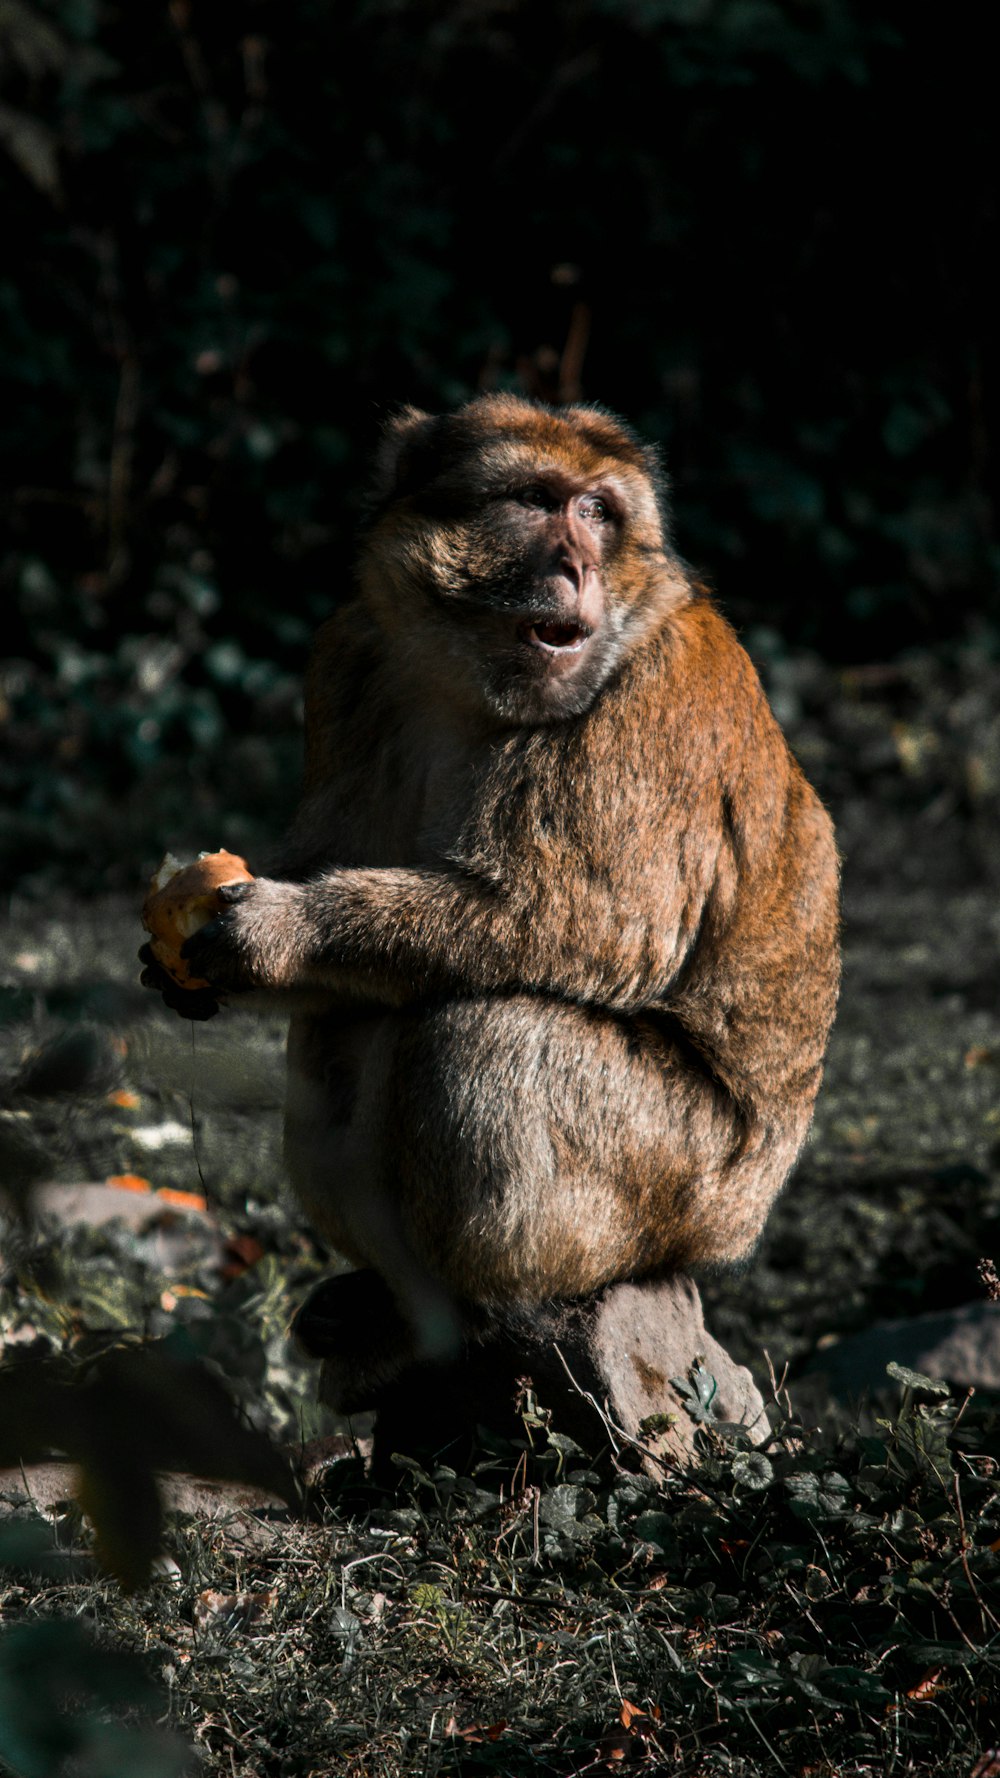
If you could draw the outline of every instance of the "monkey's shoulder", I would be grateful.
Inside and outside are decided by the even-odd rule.
[[[618,761],[620,771],[668,772],[672,783],[745,776],[747,766],[763,774],[783,778],[790,759],[787,744],[771,710],[758,675],[734,630],[702,588],[693,588],[691,601],[670,612],[625,657],[619,670],[601,693],[579,729],[583,749],[604,761]]]

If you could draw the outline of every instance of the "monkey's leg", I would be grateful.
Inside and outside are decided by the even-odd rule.
[[[586,1296],[611,1281],[703,1261],[737,1258],[750,1249],[804,1132],[751,1128],[732,1099],[669,1029],[637,1024],[538,995],[451,1002],[398,1022],[390,1055],[383,1142],[385,1187],[396,1207],[406,1247],[461,1301],[484,1305],[532,1304]]]
[[[389,1340],[389,1320],[376,1309],[358,1307],[357,1336],[344,1340],[344,1376],[363,1372],[366,1348],[380,1377],[389,1376],[395,1350],[398,1366],[451,1355],[461,1347],[461,1329],[555,1300],[585,1298],[610,1282],[705,1261],[737,1258],[753,1243],[802,1133],[750,1132],[727,1094],[670,1034],[537,995],[465,1001],[341,1022],[308,1020],[294,1029],[290,1044],[288,1157],[295,1185],[317,1227],[341,1253],[384,1278],[398,1313],[399,1342]]]
[[[352,1010],[293,1018],[289,1034],[285,1150],[290,1179],[316,1228],[339,1253],[362,1269],[326,1280],[313,1291],[296,1318],[294,1333],[308,1353],[325,1361],[324,1394],[331,1404],[348,1413],[370,1406],[387,1381],[414,1363],[449,1359],[462,1347],[464,1327],[451,1295],[405,1242],[388,1172],[386,1133],[393,1119],[390,1084],[401,1014]]]

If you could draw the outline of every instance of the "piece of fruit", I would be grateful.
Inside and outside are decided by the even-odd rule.
[[[187,962],[179,955],[184,942],[219,913],[226,903],[219,892],[224,885],[253,880],[243,858],[222,850],[214,853],[202,852],[192,863],[184,864],[168,853],[150,882],[142,910],[143,925],[151,935],[150,948],[155,959],[180,987],[193,990],[210,986],[204,978],[193,976]]]

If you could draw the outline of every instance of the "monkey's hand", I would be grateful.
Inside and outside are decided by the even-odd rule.
[[[221,912],[182,944],[181,955],[194,974],[210,981],[212,992],[235,996],[256,989],[281,989],[294,985],[303,943],[302,885],[257,878],[221,886],[217,893],[226,905]]]
[[[219,1001],[211,988],[186,989],[178,984],[154,957],[151,944],[147,943],[139,949],[138,958],[144,966],[140,976],[141,985],[161,993],[164,1003],[180,1016],[192,1021],[202,1022],[214,1016],[220,1011]]]

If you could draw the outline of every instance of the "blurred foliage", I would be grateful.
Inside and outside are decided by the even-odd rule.
[[[839,658],[876,658],[954,633],[969,612],[996,625],[994,276],[991,247],[998,157],[985,14],[965,8],[943,41],[937,17],[898,0],[527,0],[248,1],[235,11],[186,0],[139,9],[111,0],[5,0],[0,10],[0,171],[7,268],[0,277],[0,482],[8,544],[0,568],[6,623],[0,719],[9,740],[0,788],[18,813],[7,847],[21,866],[56,853],[156,848],[152,829],[202,826],[223,806],[281,820],[296,746],[296,682],[311,626],[344,593],[358,496],[379,418],[402,400],[437,407],[499,384],[551,399],[601,399],[662,443],[675,485],[679,547],[721,586],[729,609]]]
[[[67,1618],[18,1624],[0,1632],[0,1771],[22,1778],[59,1778],[71,1768],[75,1778],[107,1778],[110,1773],[128,1773],[130,1778],[182,1778],[194,1769],[183,1744],[148,1722],[163,1712],[163,1698],[136,1656],[98,1645],[80,1623]],[[0,1571],[7,1565],[40,1566],[45,1557],[26,1547],[30,1542],[43,1549],[44,1527],[20,1523],[0,1533]],[[137,1708],[147,1719],[146,1725],[134,1720]],[[42,1538],[25,1538],[24,1533],[42,1532]]]
[[[30,1353],[0,1365],[0,1467],[40,1461],[57,1448],[79,1468],[78,1496],[95,1529],[97,1550],[103,1565],[128,1589],[148,1584],[161,1543],[162,1519],[156,1472],[176,1469],[205,1477],[241,1480],[294,1499],[295,1487],[287,1464],[261,1434],[242,1424],[220,1380],[193,1360],[193,1347],[182,1339],[173,1343],[112,1346],[83,1364]]]

